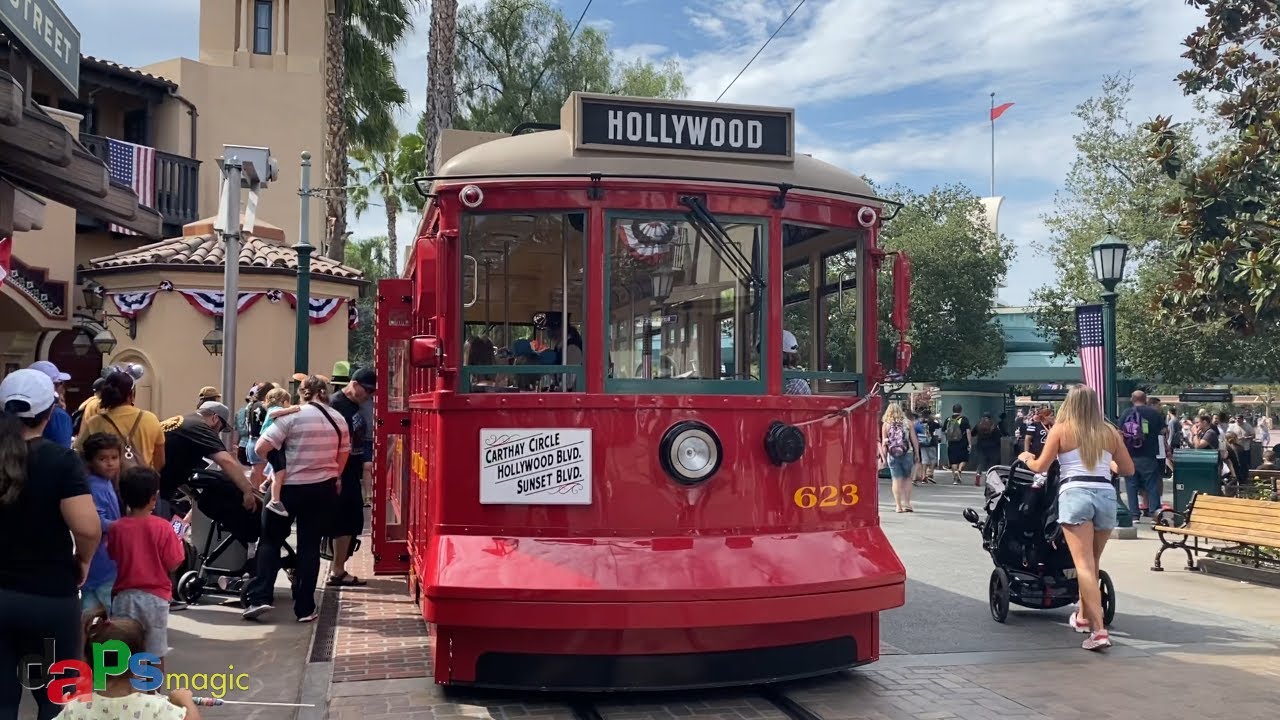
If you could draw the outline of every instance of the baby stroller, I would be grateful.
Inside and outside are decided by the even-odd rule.
[[[242,491],[218,468],[206,468],[194,472],[179,490],[194,507],[186,540],[188,556],[186,570],[179,579],[176,587],[179,600],[194,604],[206,593],[226,595],[239,598],[246,608],[248,585],[256,566],[250,550],[259,540],[261,525],[261,512],[244,510]],[[291,546],[285,542],[282,566],[286,569],[291,583],[295,582],[296,555]]]
[[[991,556],[995,566],[990,578],[989,589],[990,612],[996,622],[1005,623],[1011,603],[1032,609],[1048,609],[1064,607],[1079,602],[1079,588],[1073,561],[1057,521],[1057,501],[1058,483],[1056,463],[1043,483],[1037,483],[1035,474],[1018,461],[1012,466],[996,466],[987,473],[986,488],[985,520],[972,507],[963,511],[963,517],[982,533],[983,547]],[[1109,625],[1114,618],[1116,601],[1114,587],[1108,573],[1100,570],[1099,579],[1105,623]]]

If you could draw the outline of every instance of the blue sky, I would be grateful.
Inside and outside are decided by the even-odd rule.
[[[989,93],[997,92],[996,101],[1017,103],[996,124],[997,194],[1006,196],[999,228],[1019,250],[1000,298],[1011,305],[1025,301],[1032,289],[1052,280],[1052,262],[1034,248],[1048,238],[1041,220],[1075,155],[1071,137],[1080,129],[1071,111],[1082,100],[1097,92],[1105,74],[1130,73],[1136,86],[1130,116],[1141,119],[1160,113],[1186,118],[1193,110],[1172,79],[1186,64],[1179,44],[1202,17],[1183,3],[1166,0],[809,0],[723,99],[727,102],[797,107],[798,149],[885,183],[901,183],[923,191],[940,183],[961,182],[986,196],[990,181]],[[797,0],[594,0],[585,21],[610,32],[612,46],[620,59],[679,60],[690,88],[690,99],[713,100],[796,4]],[[134,66],[174,57],[198,55],[198,0],[59,0],[62,7],[84,33],[84,52]],[[428,24],[425,13],[397,57],[397,73],[412,98],[404,122],[408,127],[424,105]],[[386,221],[372,211],[352,225],[357,235],[377,235]],[[557,0],[567,16],[575,20],[588,0]],[[400,236],[411,237],[417,220],[404,218]]]

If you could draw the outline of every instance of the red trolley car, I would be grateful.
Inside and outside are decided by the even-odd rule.
[[[377,573],[406,573],[434,635],[434,679],[446,684],[563,690],[666,689],[753,683],[826,673],[879,658],[879,612],[904,603],[905,570],[878,524],[876,439],[880,401],[874,387],[886,376],[878,341],[878,303],[892,296],[898,337],[906,331],[907,258],[893,258],[893,293],[878,294],[878,228],[897,210],[855,175],[795,152],[792,110],[575,94],[565,106],[560,127],[523,126],[510,136],[448,131],[441,140],[439,175],[418,181],[429,200],[405,275],[379,283],[376,350],[386,389],[376,402],[378,432],[373,537]],[[899,371],[909,359],[909,345],[898,342]]]

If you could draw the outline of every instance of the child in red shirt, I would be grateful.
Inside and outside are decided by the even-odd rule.
[[[135,619],[145,630],[145,651],[163,659],[167,652],[167,623],[172,590],[170,573],[182,563],[185,557],[182,543],[170,523],[153,514],[158,498],[160,475],[150,468],[139,466],[123,471],[119,483],[119,495],[126,508],[126,514],[116,521],[107,540],[107,552],[117,566],[117,575],[113,590],[111,615]]]

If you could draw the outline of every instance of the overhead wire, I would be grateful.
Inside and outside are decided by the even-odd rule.
[[[766,40],[763,44],[717,97],[715,102],[719,102],[729,90],[768,46],[771,42],[805,3],[807,0],[800,0],[797,4],[778,27]]]

